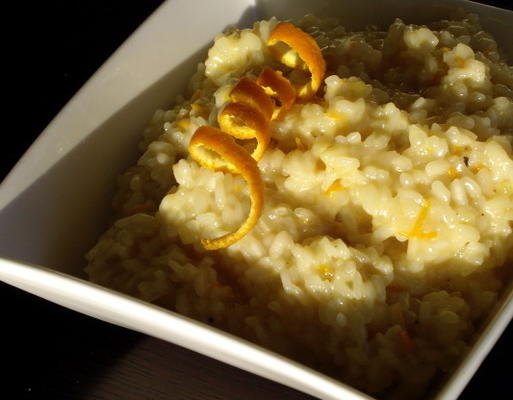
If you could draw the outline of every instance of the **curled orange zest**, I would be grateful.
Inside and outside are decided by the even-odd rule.
[[[238,139],[250,139],[255,138],[258,144],[252,154],[253,158],[258,161],[264,153],[270,141],[270,127],[264,115],[254,108],[244,103],[229,103],[218,116],[218,122],[222,130],[227,133]]]
[[[326,63],[323,57],[320,49],[315,40],[309,35],[289,22],[281,22],[274,28],[269,37],[267,44],[272,55],[282,63],[292,68],[301,68],[309,71],[311,75],[311,81],[299,87],[297,91],[297,95],[300,99],[305,100],[313,96],[319,88],[326,71]],[[290,47],[289,51],[281,51],[277,45],[281,41]]]
[[[236,144],[232,136],[213,127],[203,126],[196,130],[189,145],[189,151],[192,157],[200,164],[208,168],[215,170],[229,171],[240,174],[246,181],[248,185],[251,202],[250,210],[247,218],[243,224],[234,232],[226,234],[216,239],[202,239],[201,242],[205,249],[212,250],[223,248],[231,245],[239,240],[251,230],[258,220],[262,212],[264,187],[256,161],[240,146]],[[221,162],[214,161],[221,160]]]
[[[274,107],[271,99],[262,87],[254,81],[246,77],[242,77],[230,93],[230,98],[233,102],[246,104],[261,112],[267,120],[270,120],[272,116]]]
[[[203,246],[208,250],[224,248],[238,241],[250,231],[258,220],[262,212],[264,187],[257,164],[258,160],[262,157],[270,141],[270,130],[269,121],[274,120],[281,120],[290,109],[296,100],[296,91],[290,82],[281,72],[266,67],[259,76],[257,82],[245,77],[241,78],[230,93],[230,102],[218,116],[218,122],[221,129],[205,126],[198,128],[192,137],[189,146],[189,153],[199,164],[215,171],[223,171],[242,175],[248,184],[251,206],[247,219],[236,231],[214,239],[201,239]],[[267,43],[272,54],[282,63],[292,68],[302,69],[310,72],[310,81],[298,88],[297,97],[305,101],[317,92],[325,73],[326,65],[319,47],[313,38],[298,28],[289,23],[279,23],[272,32]],[[241,146],[236,143],[235,139],[247,140],[255,138],[257,145],[251,156]],[[282,42],[289,46],[291,50],[283,52],[279,50],[278,42]],[[203,113],[201,106],[193,104],[192,109],[197,113]]]
[[[266,67],[260,74],[257,79],[256,83],[262,87],[269,96],[276,99],[273,106],[272,120],[280,121],[291,108],[295,101],[296,97],[296,91],[288,79],[283,76],[282,72]]]

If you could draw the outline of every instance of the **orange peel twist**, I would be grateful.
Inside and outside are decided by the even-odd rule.
[[[221,130],[229,134],[238,139],[250,139],[255,138],[257,141],[257,145],[251,156],[258,161],[263,155],[270,141],[270,129],[267,118],[256,109],[244,103],[229,103],[219,115],[218,120]]]
[[[246,181],[248,185],[251,204],[250,210],[247,218],[237,230],[214,239],[202,239],[201,242],[205,249],[210,250],[214,250],[227,247],[236,242],[246,235],[253,227],[260,217],[263,206],[263,198],[264,186],[260,174],[257,163],[244,148],[237,144],[232,136],[216,128],[208,126],[203,126],[197,129],[190,142],[189,147],[189,151],[192,157],[200,164],[210,169],[215,170],[227,171],[240,174]],[[217,153],[218,157],[213,153]]]
[[[320,49],[313,38],[290,23],[279,23],[272,32],[267,43],[272,54],[282,63],[292,68],[299,68],[309,71],[311,75],[310,82],[299,87],[297,91],[288,79],[281,72],[266,67],[260,74],[256,82],[246,77],[241,78],[230,93],[230,101],[218,116],[219,129],[208,126],[203,126],[197,129],[191,139],[189,146],[189,153],[199,164],[212,170],[239,174],[247,181],[251,203],[250,211],[246,219],[236,231],[214,239],[202,239],[201,242],[205,249],[214,250],[227,247],[241,239],[254,227],[262,213],[264,186],[257,163],[264,153],[270,142],[270,128],[269,124],[271,120],[281,120],[293,105],[297,97],[305,101],[317,92],[325,73],[326,65]],[[251,155],[242,147],[235,140],[257,139],[257,146]],[[285,42],[291,50],[284,53],[273,48],[279,42]]]
[[[267,94],[264,88],[248,77],[242,77],[230,93],[230,99],[236,103],[244,103],[254,108],[262,113],[267,120],[271,119],[273,113],[274,107],[272,100]]]
[[[272,120],[280,121],[291,108],[296,100],[296,93],[295,89],[287,78],[284,77],[281,71],[277,71],[271,68],[266,67],[260,74],[257,79],[256,83],[262,87],[267,95],[276,99],[279,101],[274,103],[273,107]]]
[[[267,44],[272,55],[278,60],[285,65],[292,68],[301,68],[310,72],[311,78],[309,82],[297,88],[297,93],[298,98],[305,100],[309,99],[316,93],[320,86],[326,71],[326,63],[323,57],[320,49],[315,40],[309,35],[289,22],[281,22],[274,28],[269,37]],[[276,46],[279,42],[283,42],[290,47],[290,50],[283,52]]]

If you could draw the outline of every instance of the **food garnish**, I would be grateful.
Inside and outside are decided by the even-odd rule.
[[[218,120],[221,130],[240,140],[256,138],[258,144],[252,154],[253,158],[258,161],[262,156],[268,146],[270,139],[270,128],[268,122],[262,113],[248,104],[235,102],[228,104],[218,116]]]
[[[272,32],[267,43],[272,54],[284,64],[290,67],[309,71],[311,75],[310,81],[298,88],[298,96],[294,87],[282,72],[267,68],[263,69],[256,82],[247,77],[241,78],[230,93],[230,101],[218,115],[220,129],[204,126],[197,129],[191,139],[189,146],[189,152],[192,158],[202,165],[214,171],[221,171],[242,175],[248,184],[251,203],[251,207],[247,218],[238,230],[215,239],[202,239],[201,242],[206,250],[213,250],[223,248],[235,243],[247,234],[257,222],[262,212],[264,188],[257,162],[262,157],[270,142],[270,122],[282,120],[298,98],[306,100],[316,93],[324,77],[326,66],[319,47],[312,37],[290,23],[279,23]],[[243,140],[256,139],[257,143],[251,155],[234,139]],[[285,42],[291,50],[283,54],[276,52],[272,47],[279,42]]]
[[[283,119],[286,113],[290,110],[296,99],[296,93],[295,89],[287,78],[284,77],[282,72],[266,67],[262,71],[257,79],[256,83],[262,87],[267,95],[274,99],[273,105],[272,120],[279,121]]]
[[[215,171],[226,171],[239,174],[245,179],[248,185],[251,202],[251,206],[248,217],[242,225],[234,232],[227,234],[215,239],[202,239],[201,242],[205,249],[212,250],[223,248],[229,246],[242,238],[248,233],[258,220],[262,212],[264,187],[256,161],[250,156],[246,150],[235,142],[233,137],[226,133],[216,128],[208,126],[203,126],[198,128],[193,136],[189,145],[189,151],[192,157],[200,164]]]
[[[281,22],[274,28],[269,37],[267,44],[272,55],[283,64],[294,69],[299,69],[305,71],[309,71],[311,75],[310,81],[302,85],[297,88],[297,95],[300,99],[305,100],[309,99],[316,93],[320,86],[326,70],[326,63],[322,55],[321,51],[314,38],[292,24],[287,22]],[[278,45],[281,41],[291,48],[284,51],[283,47]]]

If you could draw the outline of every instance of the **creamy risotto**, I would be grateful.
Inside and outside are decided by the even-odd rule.
[[[270,122],[271,142],[257,165],[264,185],[262,214],[250,232],[232,245],[213,251],[205,250],[200,239],[213,239],[237,230],[247,217],[251,204],[247,182],[238,174],[210,170],[189,157],[188,145],[199,126],[217,126],[217,117],[230,101],[230,92],[243,76],[255,80],[265,67],[273,67],[292,79],[296,72],[280,64],[270,53],[266,42],[278,21],[273,19],[256,23],[252,29],[231,29],[218,36],[191,81],[189,94],[168,110],[157,110],[140,140],[140,160],[120,177],[112,225],[88,254],[86,271],[92,281],[150,301],[238,335],[293,358],[374,395],[392,398],[421,396],[436,379],[451,370],[464,353],[507,282],[513,258],[513,69],[506,64],[493,38],[481,29],[476,16],[466,15],[458,20],[443,20],[427,26],[409,25],[398,19],[384,31],[372,26],[361,32],[349,32],[335,20],[320,20],[310,15],[292,23],[316,39],[328,67],[318,94],[307,101],[296,101],[282,120]]]

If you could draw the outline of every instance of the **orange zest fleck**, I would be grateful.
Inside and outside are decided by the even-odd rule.
[[[333,268],[329,265],[325,264],[321,264],[318,266],[318,270],[320,277],[324,280],[331,281],[334,279],[335,275]]]
[[[324,195],[329,196],[331,197],[333,194],[334,193],[344,190],[344,186],[341,183],[338,179],[332,183],[324,192]]]
[[[229,246],[242,238],[251,230],[258,220],[262,212],[264,187],[256,161],[248,154],[244,148],[237,144],[232,136],[216,128],[207,126],[203,126],[198,128],[191,139],[189,146],[190,155],[200,164],[212,170],[227,171],[239,174],[245,179],[248,185],[251,202],[250,210],[247,218],[237,230],[214,239],[202,239],[201,242],[205,249],[212,250],[223,248]]]
[[[208,118],[208,110],[204,107],[198,104],[194,103],[192,104],[191,105],[191,109],[197,113],[195,114],[197,114],[205,119]]]
[[[271,119],[278,121],[282,120],[286,114],[292,107],[296,99],[296,91],[288,79],[283,76],[282,72],[266,67],[262,71],[258,77],[256,83],[262,87],[267,95],[274,99],[273,110]]]
[[[457,65],[457,67],[463,67],[465,63],[465,59],[459,56],[456,56],[454,61]]]
[[[415,345],[413,341],[408,332],[408,328],[402,307],[399,303],[395,303],[390,306],[390,310],[393,321],[397,323],[401,328],[398,333],[399,342],[404,350],[410,352],[415,349]]]
[[[475,174],[476,174],[482,169],[486,167],[484,164],[480,163],[477,164],[472,167],[471,166],[471,171]]]
[[[185,130],[189,128],[190,124],[190,120],[187,118],[183,118],[178,121],[177,121],[176,125],[183,130]]]
[[[452,167],[449,167],[447,172],[449,176],[449,177],[454,178],[457,176],[457,171],[455,167],[454,166],[450,166]]]
[[[338,112],[330,110],[329,109],[327,113],[325,115],[332,119],[336,119],[340,118],[342,114]]]
[[[326,170],[326,165],[321,159],[317,159],[316,162],[315,169],[318,173],[319,172]]]
[[[267,44],[271,53],[275,58],[288,67],[307,70],[311,73],[310,81],[297,89],[297,96],[303,100],[307,100],[315,94],[320,86],[324,77],[326,70],[326,63],[319,47],[315,40],[309,35],[289,22],[281,22],[274,28],[269,37]],[[279,49],[277,45],[281,41],[290,47],[289,51],[284,52]]]
[[[454,153],[454,154],[459,155],[461,155],[463,152],[465,148],[462,146],[454,145],[452,149]]]
[[[240,140],[256,138],[258,144],[252,154],[253,158],[258,161],[262,156],[267,148],[270,141],[270,128],[267,120],[263,114],[253,107],[244,103],[234,102],[236,103],[229,103],[219,115],[218,120],[221,130],[229,134]]]
[[[410,232],[408,233],[401,233],[401,235],[406,237],[409,239],[415,238],[420,239],[433,239],[437,237],[437,232],[432,231],[430,232],[426,232],[422,231],[422,226],[428,214],[431,204],[429,200],[425,200],[423,205],[420,211]]]

